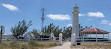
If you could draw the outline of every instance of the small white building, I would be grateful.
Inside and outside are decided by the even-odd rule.
[[[50,36],[53,42],[54,40],[55,42],[56,38],[52,32],[50,35]]]
[[[24,35],[24,39],[26,39],[26,41],[30,41],[30,39],[34,39],[35,37],[35,35],[33,33],[29,32]]]
[[[12,40],[17,39],[12,35],[8,35],[4,34],[3,36],[2,34],[2,40]]]

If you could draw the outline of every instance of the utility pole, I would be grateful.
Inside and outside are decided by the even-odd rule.
[[[42,14],[41,21],[42,19],[42,23],[41,34],[42,34],[43,29],[44,25],[44,21],[45,19],[44,15],[45,9],[43,7],[41,10]]]
[[[5,28],[2,24],[0,27],[0,44],[2,40],[2,35],[3,35],[5,31]]]

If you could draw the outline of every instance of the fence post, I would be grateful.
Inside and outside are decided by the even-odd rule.
[[[60,33],[59,36],[59,44],[61,47],[62,43],[62,33]]]
[[[50,34],[51,41],[55,41],[55,37],[53,33]]]
[[[42,43],[42,38],[40,38],[41,40]]]
[[[103,33],[103,37],[104,39],[104,35]]]
[[[75,46],[76,44],[76,34],[74,33],[72,33],[71,38],[71,42],[72,46]]]
[[[96,43],[98,41],[97,36],[97,32],[96,35]]]
[[[108,35],[108,41],[109,39],[109,33]]]
[[[83,43],[84,41],[84,33],[83,35]]]

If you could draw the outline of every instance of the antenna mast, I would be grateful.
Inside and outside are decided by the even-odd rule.
[[[42,19],[42,23],[41,34],[43,29],[44,25],[43,27],[45,18],[44,15],[45,9],[43,7],[41,10],[42,14],[41,21]]]

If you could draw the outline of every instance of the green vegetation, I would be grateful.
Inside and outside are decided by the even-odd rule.
[[[71,49],[111,49],[111,43],[102,43],[104,42],[100,43],[94,43],[96,42],[92,43],[94,42],[90,42],[88,43],[82,43],[82,45],[72,46],[71,45]]]
[[[20,43],[20,41],[12,41],[14,42],[9,41],[5,41],[4,43],[3,41],[1,45],[0,43],[0,49],[40,49],[47,48],[55,46],[59,45],[58,44],[58,42],[34,42],[36,41],[24,42]]]
[[[14,41],[9,44],[12,49],[16,49],[19,48],[19,43],[18,45],[16,41]]]
[[[51,44],[49,45],[51,46],[57,46],[57,43],[53,43]]]
[[[8,48],[8,44],[2,43],[0,45],[0,49],[4,49]]]
[[[38,34],[42,32],[41,36],[42,35],[45,35],[50,36],[51,33],[53,33],[55,37],[59,37],[59,34],[62,33],[63,35],[63,40],[64,40],[71,37],[72,29],[72,27],[71,26],[67,27],[60,28],[59,26],[56,26],[52,23],[47,26],[43,27],[42,31],[40,32],[40,30],[33,29],[32,31],[28,31],[34,34],[36,37],[36,35],[40,35],[41,34]],[[18,38],[22,37],[25,32],[27,32],[27,29],[32,25],[31,21],[28,23],[24,20],[20,21],[19,21],[17,26],[11,28],[11,31],[14,37]],[[86,29],[88,29],[92,27],[93,26],[86,26],[84,27],[79,24],[79,30],[82,31]],[[81,34],[81,36],[82,36],[82,35]]]
[[[42,31],[44,36],[44,34],[47,35],[51,35],[49,34],[53,33],[55,37],[59,37],[59,34],[62,33],[63,35],[63,39],[66,39],[71,37],[72,29],[72,27],[71,26],[62,28],[59,28],[59,26],[52,25],[54,24],[52,23],[49,25],[44,27]],[[92,27],[93,26],[86,26],[84,27],[79,24],[79,28],[80,32],[86,29],[88,29]],[[82,35],[81,34],[81,36],[82,36]]]
[[[22,47],[19,49],[28,49],[28,45],[24,44],[20,46]]]
[[[32,42],[31,40],[28,44],[33,47],[36,46],[40,45],[39,44],[32,40]]]
[[[11,31],[14,37],[19,38],[23,36],[23,35],[32,24],[31,22],[32,22],[31,20],[28,24],[25,20],[21,20],[23,21],[19,21],[17,26],[11,28]]]

